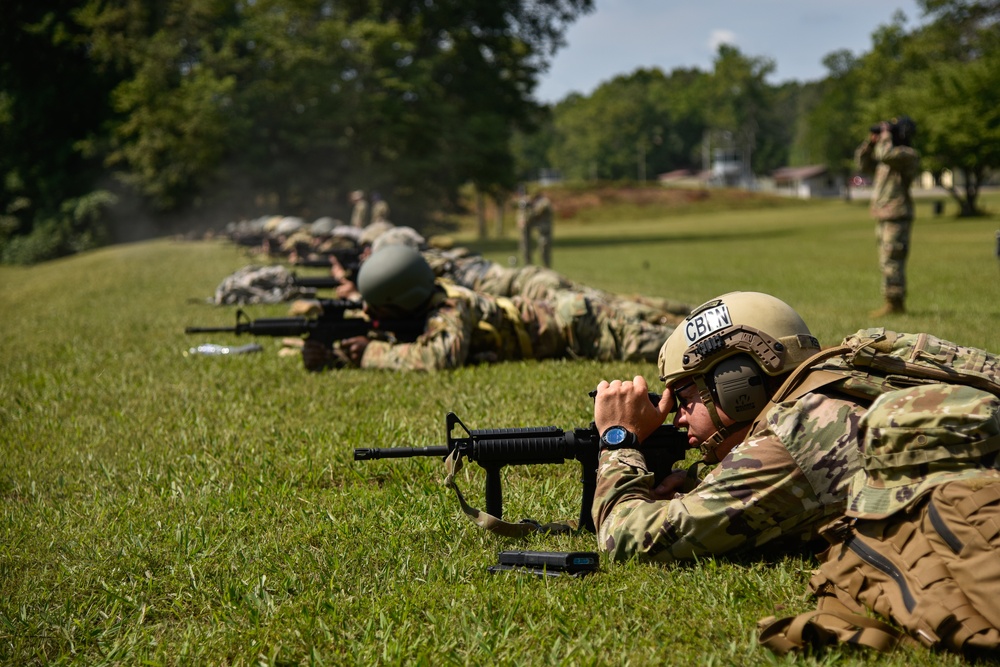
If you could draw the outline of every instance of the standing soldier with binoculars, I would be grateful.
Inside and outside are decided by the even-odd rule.
[[[881,290],[885,301],[883,307],[871,313],[872,318],[905,312],[906,281],[905,264],[908,257],[914,210],[910,189],[913,181],[919,173],[920,154],[910,146],[916,130],[915,123],[907,116],[901,116],[890,121],[883,121],[871,127],[869,136],[857,150],[856,159],[861,172],[874,173],[874,179],[870,210],[877,223],[876,234],[882,278]]]

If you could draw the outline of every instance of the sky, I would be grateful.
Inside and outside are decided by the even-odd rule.
[[[667,73],[678,67],[695,67],[710,73],[719,43],[735,45],[746,57],[770,57],[777,67],[767,82],[776,84],[791,80],[803,82],[821,80],[828,72],[821,62],[828,53],[846,48],[857,56],[871,49],[871,34],[881,25],[889,24],[897,10],[905,13],[909,29],[919,24],[921,12],[915,0],[715,0],[595,0],[595,10],[576,20],[566,32],[566,44],[554,57],[549,71],[542,76],[534,97],[542,103],[555,103],[574,91],[588,96],[599,84],[641,68],[657,67]]]

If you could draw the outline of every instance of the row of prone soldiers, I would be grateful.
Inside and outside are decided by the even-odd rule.
[[[329,267],[337,298],[360,300],[369,319],[424,322],[422,334],[403,343],[392,332],[375,330],[362,340],[339,341],[320,350],[313,340],[299,341],[306,367],[312,371],[331,366],[347,366],[423,370],[450,368],[468,363],[570,357],[609,360],[655,360],[661,344],[690,308],[671,299],[638,295],[621,296],[577,283],[550,269],[538,266],[508,267],[436,238],[429,241],[414,230],[385,222],[373,223],[356,234],[328,231],[316,221],[307,232],[301,228],[289,235],[282,247],[290,264]],[[293,301],[292,314],[319,318],[323,302],[309,282],[281,264],[247,266],[224,279],[212,300],[217,305]]]

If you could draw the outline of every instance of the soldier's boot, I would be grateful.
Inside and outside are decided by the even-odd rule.
[[[884,305],[879,309],[870,312],[870,317],[876,318],[896,314],[901,314],[905,313],[904,300],[900,297],[887,297]]]

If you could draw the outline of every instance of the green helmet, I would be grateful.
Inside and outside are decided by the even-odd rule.
[[[696,385],[717,429],[716,433],[701,445],[707,459],[713,460],[714,450],[732,431],[732,426],[725,426],[718,412],[718,407],[737,424],[744,424],[756,418],[770,401],[763,375],[778,376],[789,372],[821,349],[818,342],[799,315],[784,302],[770,295],[754,292],[732,292],[712,300],[693,310],[669,337],[660,350],[658,364],[661,378],[667,386],[677,386],[680,381],[688,378]]]
[[[433,294],[435,283],[435,273],[420,253],[412,248],[402,245],[389,245],[372,254],[361,266],[357,279],[357,285],[365,303],[377,307],[394,307],[408,312],[418,309]]]

